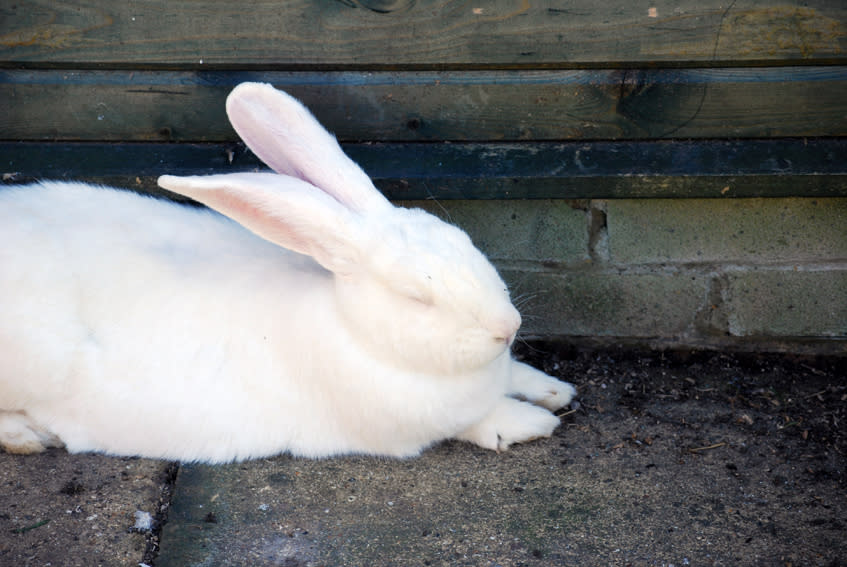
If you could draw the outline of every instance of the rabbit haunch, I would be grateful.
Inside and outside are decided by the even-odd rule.
[[[43,183],[0,190],[0,358],[0,445],[10,452],[31,453],[55,444],[72,450],[214,462],[251,458],[284,452],[313,457],[350,453],[410,456],[442,439],[459,438],[499,451],[513,443],[550,435],[559,420],[550,412],[570,402],[574,388],[510,358],[509,347],[521,322],[502,279],[462,231],[422,211],[393,207],[301,104],[271,86],[248,83],[237,87],[226,102],[230,121],[251,149],[278,173],[242,173],[182,178],[163,175],[159,184],[217,210],[199,209],[118,190],[75,183]]]

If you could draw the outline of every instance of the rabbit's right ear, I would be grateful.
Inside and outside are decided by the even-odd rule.
[[[339,274],[349,274],[356,270],[363,252],[366,248],[364,241],[366,232],[358,215],[315,187],[297,178],[269,173],[235,173],[204,176],[181,177],[166,175],[158,177],[158,184],[163,188],[188,197],[224,214],[264,239],[296,252],[311,256],[326,269]]]
[[[360,167],[343,152],[335,139],[298,100],[268,84],[256,83],[242,83],[231,92],[226,101],[227,114],[233,127],[245,143],[260,159],[277,172],[305,180],[332,196],[349,208],[361,213],[378,211],[391,206]]]

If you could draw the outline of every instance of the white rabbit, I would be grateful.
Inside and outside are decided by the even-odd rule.
[[[48,182],[0,189],[0,445],[9,452],[28,453],[63,444],[71,452],[89,451],[190,461],[225,462],[287,452],[312,457],[351,453],[410,456],[440,440],[457,437],[499,451],[511,444],[550,435],[560,420],[550,412],[570,403],[573,387],[512,359],[509,350],[521,320],[499,275],[463,232],[422,211],[393,207],[300,102],[266,84],[244,83],[233,90],[226,103],[230,120],[247,145],[278,173],[241,173],[195,177],[160,177],[159,185],[200,202],[219,212],[87,184]]]

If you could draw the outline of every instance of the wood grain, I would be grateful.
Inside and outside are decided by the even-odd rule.
[[[94,0],[58,2],[19,0],[0,7],[0,66],[122,67],[219,68],[399,68],[492,67],[511,68],[679,65],[834,62],[847,58],[847,4],[842,0],[785,0],[777,4],[763,0],[655,0],[650,2],[574,0],[568,2],[492,1],[484,3],[442,0],[350,0],[333,2],[260,0],[246,4],[225,0],[179,2]]]
[[[373,177],[377,186],[392,200],[434,199],[495,199],[704,197],[713,198],[792,196],[847,196],[847,140],[843,139],[639,142],[459,143],[372,143],[344,144],[345,151]],[[264,167],[248,150],[238,144],[96,143],[44,143],[0,142],[0,173],[5,182],[23,182],[39,178],[88,180],[148,191],[155,190],[155,178],[162,174],[190,175],[254,170]]]
[[[5,111],[0,111],[0,140],[236,141],[224,112],[224,99],[233,86],[246,79],[269,82],[301,99],[331,131],[344,140],[411,141],[490,141],[606,139],[743,138],[847,135],[847,67],[779,67],[773,68],[535,71],[400,72],[232,72],[0,70],[0,100],[5,101]]]

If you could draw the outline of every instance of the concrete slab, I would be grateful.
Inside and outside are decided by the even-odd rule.
[[[537,272],[506,269],[500,271],[503,278],[516,294],[529,293],[521,309],[524,323],[520,331],[529,336],[626,337],[678,337],[694,333],[696,321],[702,312],[707,309],[711,276],[707,274],[657,268],[623,273],[612,269],[593,268],[587,270],[558,273]]]
[[[545,199],[541,200],[471,200],[411,201],[399,203],[404,206],[420,208],[464,229],[476,244],[496,265],[511,262],[551,262],[559,264],[578,264],[589,260],[589,233],[586,212],[579,207],[587,206],[574,201]]]
[[[673,363],[654,358],[631,358],[619,360],[606,356],[568,360],[545,355],[547,370],[576,375],[581,387],[580,410],[566,416],[554,437],[495,454],[459,442],[444,443],[416,459],[402,461],[357,457],[310,461],[288,457],[224,466],[184,466],[179,475],[169,519],[163,531],[157,567],[204,565],[363,566],[722,565],[842,565],[847,559],[844,434],[828,427],[844,415],[843,367],[822,369],[803,363],[752,362],[746,368],[718,355]]]
[[[822,262],[844,259],[847,248],[847,199],[778,198],[772,199],[675,199],[610,200],[606,203],[611,261],[621,265],[652,263],[731,263],[759,265],[780,262]]]
[[[144,560],[155,555],[154,534],[163,498],[162,489],[168,486],[169,463],[144,459],[108,457],[100,455],[70,455],[62,450],[51,450],[43,454],[22,456],[0,453],[0,566],[117,566],[135,567]]]
[[[729,332],[736,336],[815,336],[842,339],[847,335],[847,271],[827,269],[810,271],[772,270],[734,272],[727,275],[728,288],[725,295],[728,299],[726,309],[729,321]]]

